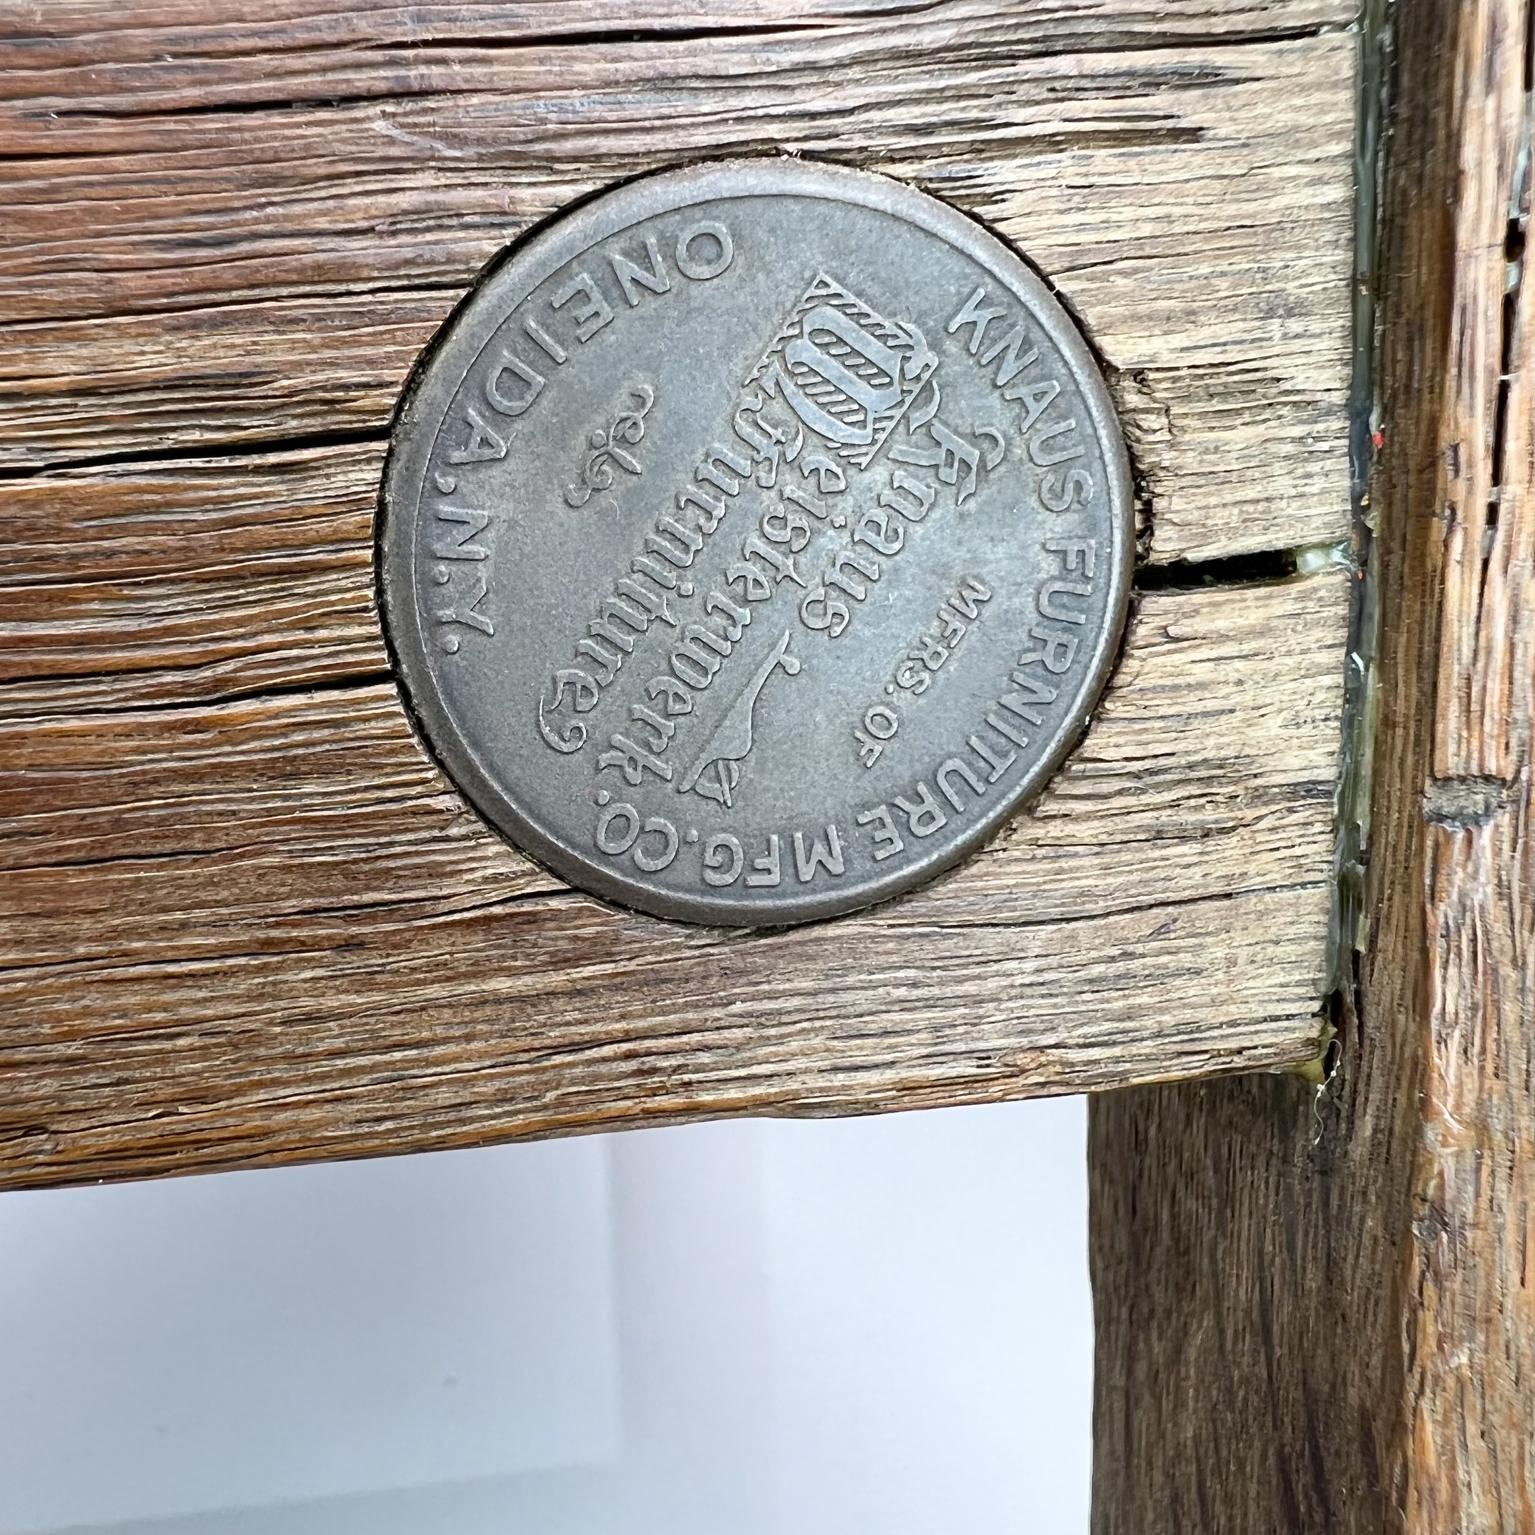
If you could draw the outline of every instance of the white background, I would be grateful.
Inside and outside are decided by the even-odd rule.
[[[82,1527],[142,1535],[983,1535],[1083,1535],[1087,1528],[1091,1346],[1086,1264],[1083,1104],[1061,1101],[818,1123],[744,1122],[350,1164],[0,1197],[0,1533]]]

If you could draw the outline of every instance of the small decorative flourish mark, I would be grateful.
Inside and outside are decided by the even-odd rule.
[[[606,427],[593,430],[589,436],[587,456],[578,478],[565,488],[564,499],[571,508],[584,507],[595,493],[611,490],[615,482],[614,465],[637,477],[643,472],[644,465],[630,449],[639,444],[645,436],[645,419],[654,404],[654,390],[642,384],[630,388],[626,394],[626,404]]]

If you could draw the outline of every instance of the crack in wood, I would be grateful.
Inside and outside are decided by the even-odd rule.
[[[1190,591],[1208,587],[1232,588],[1281,584],[1303,579],[1327,567],[1348,568],[1349,552],[1344,544],[1271,549],[1203,560],[1140,561],[1135,568],[1134,587],[1139,592]]]
[[[184,446],[129,450],[23,466],[0,466],[0,481],[19,482],[102,468],[141,467],[152,470],[159,466],[226,463],[231,460],[307,452],[328,448],[374,444],[388,441],[388,424],[375,428],[351,428],[280,437],[236,439],[188,444]]]

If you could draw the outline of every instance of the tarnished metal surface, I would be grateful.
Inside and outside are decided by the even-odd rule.
[[[789,162],[717,164],[641,180],[579,207],[516,250],[452,319],[412,381],[386,468],[381,558],[385,620],[411,710],[433,753],[479,812],[524,850],[576,885],[661,916],[741,925],[787,923],[843,912],[905,891],[975,848],[1048,779],[1083,726],[1113,658],[1124,619],[1134,529],[1126,458],[1106,389],[1073,323],[1019,258],[977,224],[908,187],[866,174]]]

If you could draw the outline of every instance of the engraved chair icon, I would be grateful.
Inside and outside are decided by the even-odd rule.
[[[774,671],[780,667],[788,676],[799,674],[801,661],[788,653],[791,631],[785,630],[780,639],[733,701],[679,785],[679,792],[695,792],[728,808],[733,808],[733,796],[740,779],[740,763],[749,755],[754,743],[754,709],[759,696]]]

